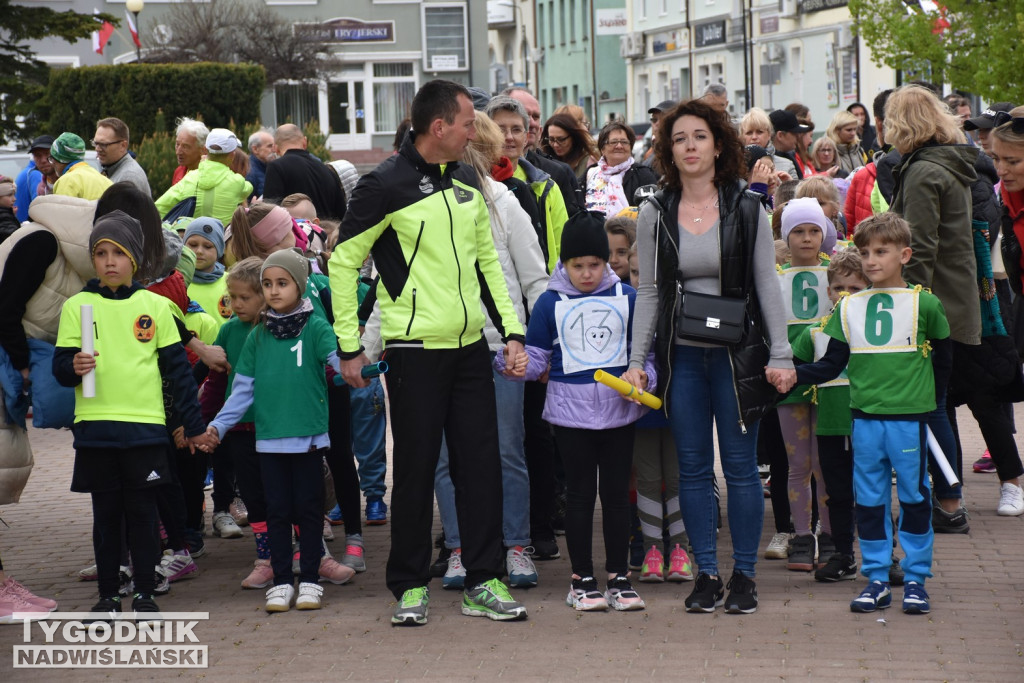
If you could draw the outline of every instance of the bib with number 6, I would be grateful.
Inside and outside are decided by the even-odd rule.
[[[876,353],[906,353],[918,351],[918,307],[919,293],[909,288],[867,289],[847,297],[844,301],[841,310],[843,332],[849,344],[851,354]]]
[[[562,359],[562,371],[566,374],[627,365],[627,328],[629,317],[628,297],[622,294],[621,282],[616,287],[614,296],[593,296],[571,299],[559,292],[560,300],[555,303],[555,317]]]
[[[786,311],[787,325],[816,323],[828,312],[830,305],[828,294],[827,266],[809,266],[807,267],[790,267],[780,273],[783,300]]]

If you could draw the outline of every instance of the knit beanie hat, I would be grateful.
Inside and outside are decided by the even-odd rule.
[[[133,267],[133,272],[137,271],[143,254],[143,235],[141,225],[138,220],[119,210],[115,210],[98,218],[95,222],[89,238],[89,245],[90,255],[94,253],[98,243],[105,241],[113,244],[130,257]]]
[[[82,138],[75,134],[70,132],[63,132],[52,144],[50,148],[50,154],[56,161],[66,164],[85,159],[85,144]]]
[[[196,258],[195,253],[190,249],[184,247],[181,251],[176,268],[182,275],[184,279],[186,287],[190,286],[194,279],[196,267]],[[177,237],[177,233],[169,230],[167,232]]]
[[[832,254],[836,243],[837,233],[834,224],[825,215],[817,199],[810,197],[792,199],[784,205],[782,217],[782,239],[788,243],[788,237],[790,233],[796,226],[804,224],[812,224],[818,226],[822,231],[823,239],[820,251],[826,254]]]
[[[286,270],[303,292],[311,272],[310,260],[297,248],[275,251],[265,260],[260,271],[261,279],[268,268],[273,267],[279,267]]]
[[[610,255],[608,239],[604,228],[605,214],[600,212],[579,211],[570,218],[564,225],[561,238],[560,255],[560,260],[564,263],[573,258],[583,256],[595,256],[607,262]]]
[[[276,205],[271,211],[252,227],[251,232],[261,246],[266,250],[282,241],[292,227],[293,219],[286,209]]]
[[[225,247],[224,227],[220,220],[210,217],[200,217],[191,221],[185,231],[182,240],[187,242],[190,236],[197,235],[209,241],[215,246],[217,253],[218,260],[224,255]]]

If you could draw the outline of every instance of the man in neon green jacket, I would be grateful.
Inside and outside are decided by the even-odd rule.
[[[230,164],[233,153],[239,146],[239,141],[231,131],[221,128],[210,130],[206,144],[208,152],[207,158],[201,161],[196,169],[188,172],[181,180],[166,191],[155,203],[162,218],[182,200],[194,196],[197,200],[193,217],[205,216],[215,218],[228,225],[234,210],[252,194],[252,185],[242,176],[230,170]]]

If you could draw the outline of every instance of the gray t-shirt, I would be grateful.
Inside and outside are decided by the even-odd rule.
[[[793,369],[792,353],[788,340],[783,302],[776,269],[774,244],[769,219],[761,210],[754,252],[753,281],[760,306],[765,329],[771,341],[771,357],[769,367]],[[639,273],[633,328],[633,343],[630,361],[630,368],[641,368],[652,345],[656,327],[658,297],[655,279],[657,271],[655,229],[660,214],[649,202],[642,207],[638,218],[636,243]],[[684,277],[684,292],[695,292],[716,295],[720,294],[720,256],[719,221],[703,235],[695,235],[684,229],[679,230],[679,268]],[[675,343],[698,346],[712,346],[677,338]]]

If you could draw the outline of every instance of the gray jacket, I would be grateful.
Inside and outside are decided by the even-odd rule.
[[[101,171],[113,182],[129,182],[133,184],[148,196],[152,195],[146,172],[130,154],[126,153],[121,159],[112,164],[103,166]]]

